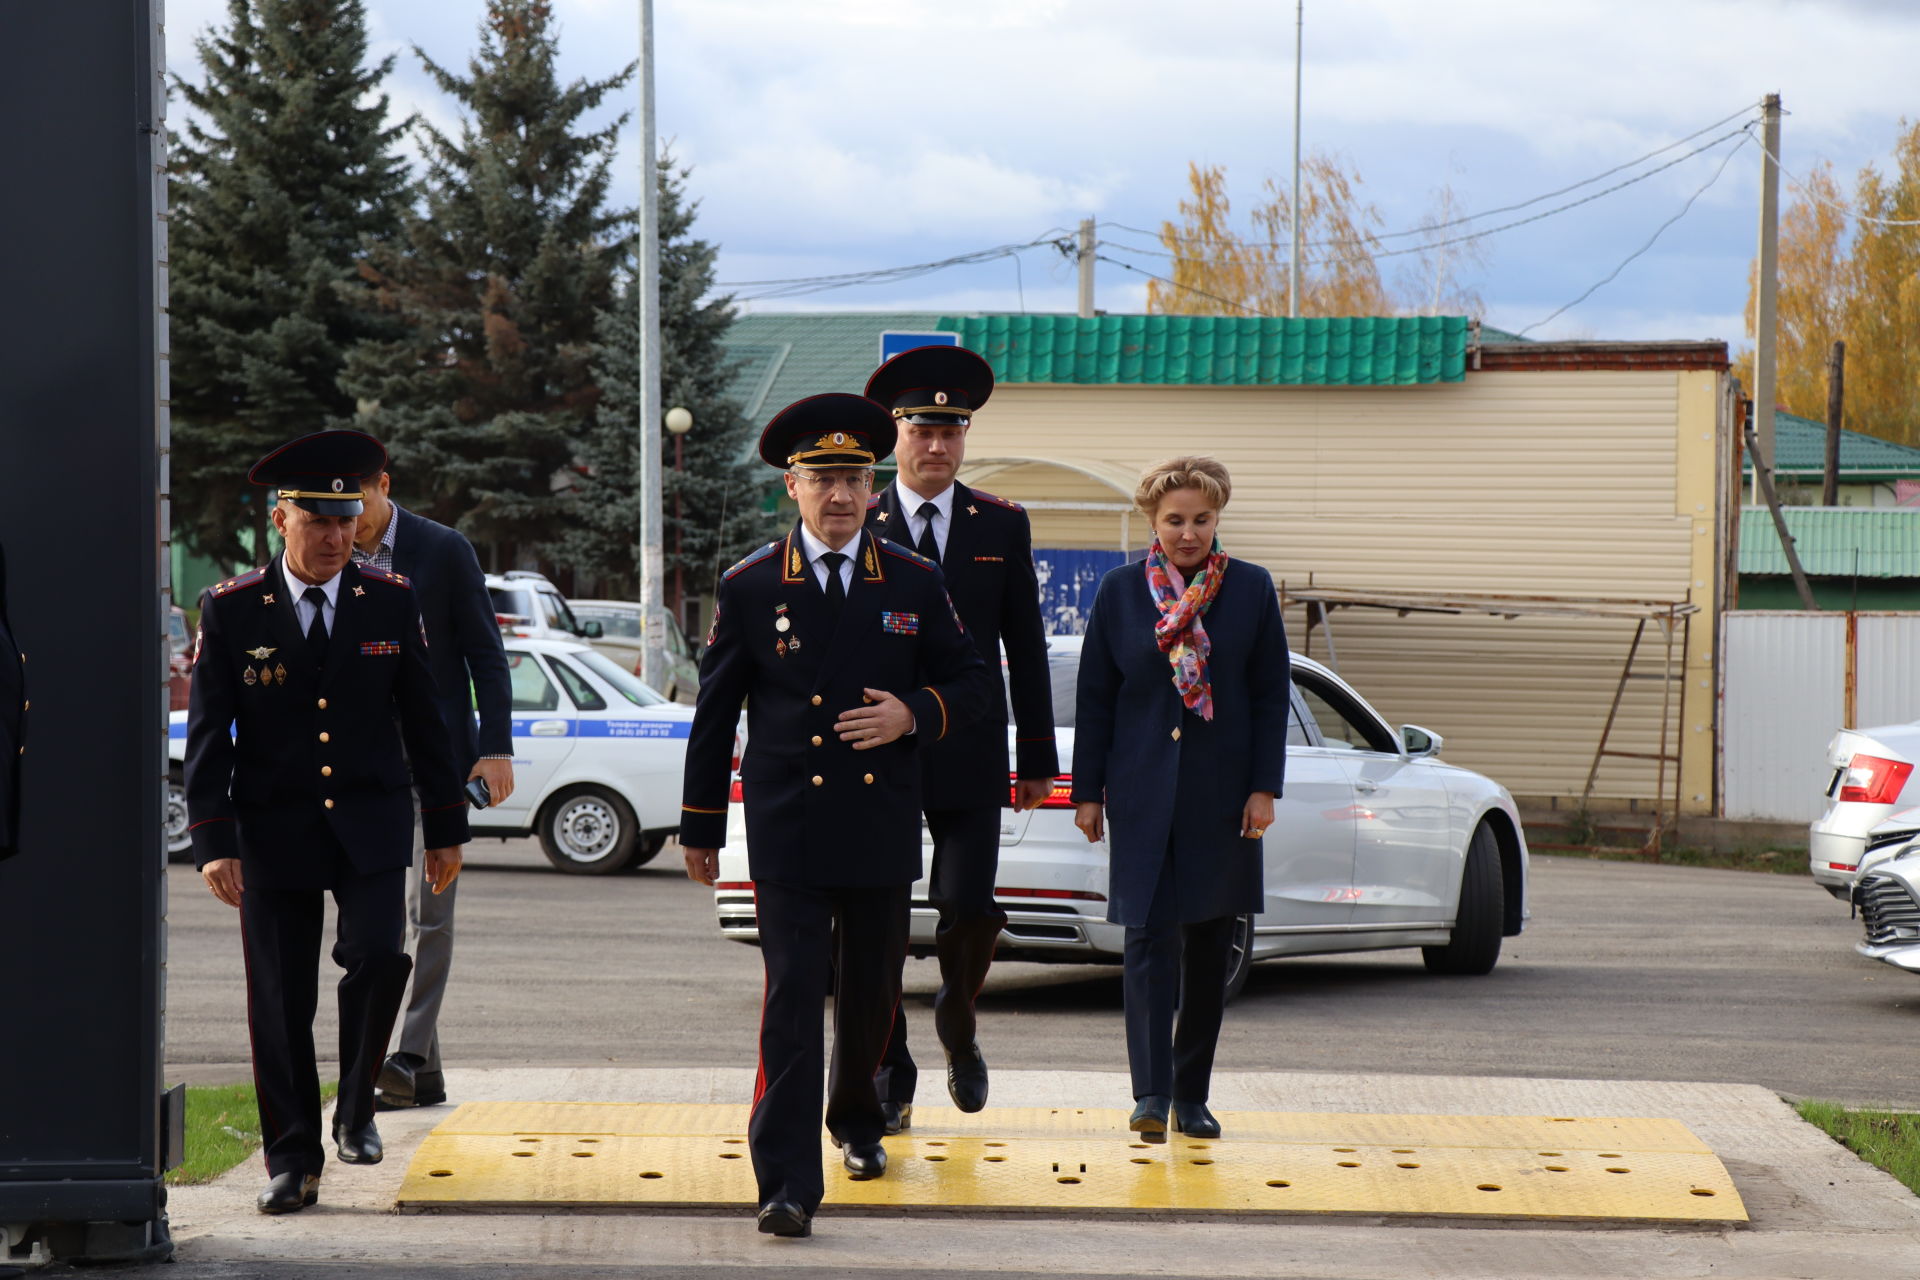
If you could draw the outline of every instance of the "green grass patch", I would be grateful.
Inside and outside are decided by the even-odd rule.
[[[1773,850],[1759,849],[1720,851],[1699,848],[1663,846],[1657,859],[1642,855],[1637,848],[1617,847],[1590,847],[1571,848],[1552,839],[1536,841],[1529,837],[1529,848],[1534,852],[1546,855],[1736,870],[1807,877],[1811,874],[1807,852],[1803,850]]]
[[[1854,1110],[1832,1102],[1809,1100],[1797,1104],[1798,1113],[1865,1160],[1890,1173],[1915,1193],[1920,1193],[1920,1115],[1870,1110]]]
[[[255,1089],[251,1083],[216,1086],[188,1086],[186,1097],[186,1118],[183,1165],[167,1174],[165,1180],[168,1185],[194,1185],[211,1181],[248,1158],[261,1144]],[[337,1094],[337,1083],[324,1081],[321,1088],[323,1105]]]

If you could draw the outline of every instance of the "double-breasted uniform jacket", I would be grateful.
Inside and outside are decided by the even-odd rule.
[[[1173,682],[1171,664],[1156,642],[1154,627],[1160,615],[1139,560],[1107,572],[1099,586],[1083,643],[1077,688],[1072,798],[1076,803],[1105,802],[1110,853],[1109,920],[1144,927],[1165,861],[1171,858],[1179,919],[1190,922],[1263,911],[1262,840],[1241,838],[1241,818],[1248,796],[1256,790],[1282,794],[1291,690],[1289,651],[1274,584],[1264,567],[1230,558],[1219,591],[1202,622],[1212,645],[1209,669],[1214,714],[1211,722],[1185,707]]]
[[[998,674],[1003,644],[1016,741],[1013,773],[1022,778],[1053,778],[1059,773],[1045,637],[1028,517],[1020,505],[955,482],[947,541],[941,562],[948,593],[988,670]],[[1007,701],[995,696],[981,719],[921,751],[923,803],[930,810],[1008,804]],[[910,547],[914,540],[897,485],[890,485],[870,500],[866,527],[875,534]]]
[[[457,766],[463,779],[481,755],[512,755],[511,683],[501,635],[484,577],[473,547],[460,532],[402,508],[398,512],[393,561],[395,571],[410,580],[430,645],[429,657],[442,713],[453,739]]]
[[[920,875],[920,751],[979,718],[998,693],[994,679],[960,625],[937,565],[917,553],[864,532],[850,548],[855,570],[837,628],[828,631],[826,597],[806,557],[797,527],[727,571],[718,590],[686,760],[680,843],[697,849],[724,845],[730,759],[741,702],[747,702],[748,736],[740,770],[753,879],[810,887],[907,886]],[[883,746],[857,751],[832,730],[841,712],[860,706],[867,687],[897,695],[914,714],[917,731]]]
[[[466,809],[452,744],[436,699],[419,612],[406,578],[350,562],[343,570],[323,668],[312,657],[292,606],[299,593],[289,587],[282,556],[270,565],[212,587],[202,596],[199,649],[192,680],[185,769],[188,811],[196,865],[238,856],[247,884],[279,888],[326,887],[340,855],[358,875],[405,868],[412,864],[412,783],[417,781],[427,848],[459,845],[469,837]]]
[[[21,767],[25,749],[27,705],[24,655],[17,647],[7,612],[4,548],[0,550],[0,860],[17,853],[21,802]]]

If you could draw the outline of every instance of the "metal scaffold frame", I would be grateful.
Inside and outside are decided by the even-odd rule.
[[[1307,621],[1302,650],[1310,656],[1314,628],[1322,630],[1330,666],[1339,669],[1331,622],[1332,611],[1342,608],[1368,608],[1394,611],[1401,617],[1414,613],[1455,615],[1478,614],[1510,619],[1523,616],[1609,619],[1636,622],[1636,630],[1621,671],[1581,797],[1582,807],[1591,798],[1601,763],[1607,757],[1653,761],[1657,775],[1653,822],[1641,855],[1658,858],[1664,836],[1677,824],[1679,814],[1681,752],[1674,723],[1684,724],[1686,712],[1685,657],[1690,639],[1690,621],[1700,608],[1690,602],[1593,597],[1337,588],[1313,586],[1311,575],[1305,588],[1279,584],[1281,607],[1297,601],[1306,607]],[[1628,683],[1633,680],[1660,680],[1662,691],[1658,751],[1636,752],[1610,748],[1609,744]],[[1634,670],[1649,624],[1660,627],[1664,652],[1660,672]]]

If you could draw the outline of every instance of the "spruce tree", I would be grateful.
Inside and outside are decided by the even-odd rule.
[[[393,455],[396,489],[402,502],[493,547],[490,559],[522,562],[551,536],[559,505],[554,478],[568,468],[593,417],[595,319],[613,300],[633,213],[606,209],[609,172],[624,115],[600,129],[582,130],[581,119],[632,78],[633,66],[610,79],[562,84],[555,78],[556,39],[549,0],[491,0],[465,77],[420,56],[431,76],[464,110],[458,139],[422,125],[427,163],[422,206],[408,221],[403,241],[374,254],[365,269],[383,311],[402,320],[407,332],[399,341],[364,344],[351,355],[345,385],[368,405],[359,425],[383,438]]]
[[[363,0],[228,0],[228,24],[196,42],[205,83],[175,82],[192,109],[173,153],[170,226],[171,314],[172,485],[179,536],[196,550],[231,568],[261,557],[266,549],[264,493],[245,483],[248,465],[285,440],[322,427],[355,408],[338,381],[350,346],[390,332],[390,324],[355,301],[366,289],[355,268],[365,242],[397,235],[407,196],[407,170],[395,147],[403,126],[386,126],[387,99],[375,94],[393,59],[369,67]],[[250,554],[239,533],[247,527],[255,533]]]
[[[687,597],[710,595],[713,576],[772,533],[772,518],[762,510],[765,469],[746,460],[752,427],[726,393],[732,370],[722,340],[735,315],[730,297],[711,298],[716,247],[691,235],[698,204],[685,198],[686,171],[664,156],[658,166],[662,407],[684,407],[694,415],[693,429],[681,439],[682,468],[674,469],[675,440],[663,430],[664,562],[669,582],[678,567]],[[561,533],[547,548],[554,559],[601,583],[597,590],[638,598],[638,305],[633,276],[628,275],[614,305],[599,316],[599,346],[594,366],[601,393],[592,428],[578,452],[581,474],[571,494]]]

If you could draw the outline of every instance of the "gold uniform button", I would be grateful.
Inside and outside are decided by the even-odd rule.
[[[814,775],[811,780],[812,785],[816,787],[822,786],[824,782],[824,778],[819,775]]]
[[[330,741],[330,736],[328,732],[323,731],[318,734],[318,740],[323,743],[326,743]]]
[[[324,800],[324,807],[330,809],[334,808],[335,802],[331,797]]]
[[[331,766],[322,766],[320,771],[323,777],[330,777],[332,773]]]
[[[811,705],[816,706],[821,706],[823,699],[821,695],[816,694],[811,697]]]
[[[823,738],[819,735],[814,735],[811,739],[811,745],[817,747],[821,746],[823,743]]]
[[[1181,737],[1181,730],[1179,727],[1175,727],[1171,733],[1172,740],[1179,741]]]
[[[874,781],[874,775],[870,773],[864,775],[864,783],[871,785]]]
[[[325,697],[318,699],[317,706],[319,710],[326,710],[328,707],[328,702]]]

